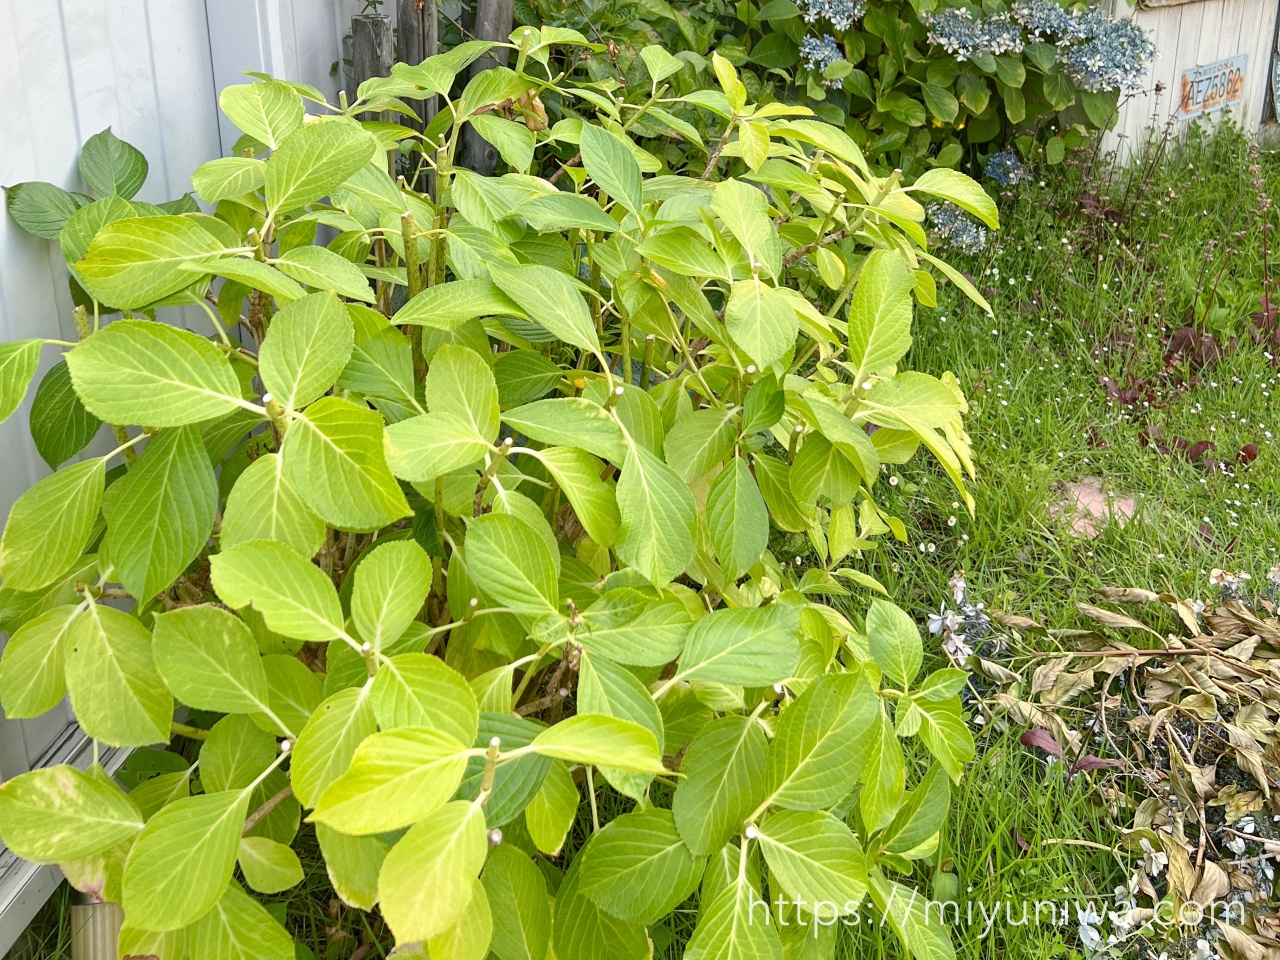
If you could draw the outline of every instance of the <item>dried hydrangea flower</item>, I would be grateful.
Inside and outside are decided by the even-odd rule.
[[[1267,590],[1274,594],[1277,588],[1280,588],[1280,563],[1276,563],[1274,567],[1267,571],[1267,582],[1268,586]]]
[[[935,636],[941,636],[945,633],[953,633],[960,630],[961,620],[955,612],[948,609],[947,604],[942,604],[938,613],[928,615],[928,628],[930,633]]]
[[[1218,587],[1223,599],[1232,599],[1249,604],[1249,596],[1246,582],[1253,578],[1246,572],[1233,573],[1215,567],[1210,573],[1210,582]]]

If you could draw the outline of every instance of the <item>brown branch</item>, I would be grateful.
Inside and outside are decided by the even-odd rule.
[[[249,815],[245,822],[242,835],[246,836],[267,816],[273,811],[286,799],[292,795],[292,786],[286,786],[266,801]]]
[[[848,230],[840,230],[828,234],[819,241],[812,242],[800,248],[783,258],[783,265],[788,266],[812,252],[821,244],[824,245],[837,242],[847,237]]]
[[[563,695],[559,694],[561,680],[572,659],[571,651],[566,649],[562,654],[560,659],[550,677],[546,687],[547,693],[542,697],[518,707],[515,712],[520,716],[528,716],[554,705],[567,697],[567,692]]]
[[[666,379],[675,379],[686,369],[692,369],[697,370],[696,361],[692,358],[710,343],[710,337],[701,337],[688,344],[681,344],[685,356],[674,370]]]
[[[732,118],[728,124],[725,131],[710,155],[706,166],[699,179],[703,181],[708,180],[711,174],[715,169],[722,152],[727,144],[736,123]]]
[[[554,185],[557,181],[566,171],[570,167],[579,165],[581,162],[581,154],[580,152],[562,164],[553,176],[550,177],[548,182]]]

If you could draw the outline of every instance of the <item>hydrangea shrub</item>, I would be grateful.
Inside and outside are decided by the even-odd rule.
[[[651,928],[688,900],[699,915],[686,957],[779,956],[786,949],[832,951],[837,920],[872,901],[916,956],[950,956],[947,934],[900,878],[936,849],[950,790],[974,750],[957,698],[965,674],[949,667],[922,677],[922,638],[907,614],[878,598],[852,620],[827,601],[877,587],[856,558],[903,525],[876,502],[881,468],[929,452],[972,508],[965,400],[954,378],[904,370],[915,300],[931,303],[937,276],[983,301],[960,274],[928,251],[920,197],[949,201],[996,227],[995,205],[971,179],[940,168],[912,184],[874,175],[853,140],[800,107],[753,103],[731,64],[714,59],[720,89],[699,102],[721,134],[701,176],[665,175],[632,134],[644,114],[676,106],[663,83],[682,63],[659,47],[645,50],[651,98],[641,107],[547,69],[554,46],[587,47],[571,30],[522,30],[507,44],[472,43],[362,85],[354,103],[331,106],[312,88],[266,78],[222,91],[223,112],[244,131],[235,155],[203,164],[192,177],[203,206],[137,202],[146,160],[108,134],[81,162],[94,197],[26,183],[9,191],[9,213],[28,230],[59,241],[78,289],[80,342],[26,340],[0,347],[0,414],[16,410],[47,347],[64,353],[38,386],[31,429],[54,471],[16,501],[0,536],[0,606],[10,638],[0,661],[0,700],[9,718],[38,716],[68,696],[94,743],[150,750],[126,789],[99,766],[37,769],[0,785],[0,837],[18,857],[59,865],[76,887],[124,906],[120,954],[172,960],[292,960],[292,936],[259,901],[301,882],[298,835],[315,833],[334,891],[349,906],[379,912],[397,941],[439,959],[648,957]],[[468,124],[497,148],[510,171],[488,179],[453,164],[460,131]],[[399,112],[434,92],[444,105],[424,132],[358,117]],[[771,531],[806,534],[819,560],[805,568],[770,551]],[[205,311],[212,337],[162,322],[173,305]],[[514,57],[461,85],[458,72],[497,45]],[[391,175],[404,162],[430,169],[430,193]],[[607,789],[621,813],[601,821],[599,795]],[[587,841],[565,847],[576,821],[590,824]],[[116,441],[84,454],[104,423]]]
[[[979,5],[928,0],[774,0],[736,5],[732,15],[717,3],[679,9],[656,0],[642,22],[608,14],[619,5],[604,5],[605,31],[615,42],[606,56],[587,57],[582,63],[597,82],[629,81],[638,69],[638,51],[655,36],[680,47],[691,68],[679,79],[690,91],[712,83],[708,54],[714,48],[738,66],[754,98],[806,101],[820,117],[845,128],[872,163],[903,170],[908,179],[932,164],[980,170],[991,152],[1016,146],[1025,158],[1037,153],[1053,165],[1092,132],[1108,128],[1116,122],[1119,97],[1140,85],[1155,54],[1154,44],[1133,21],[1109,19],[1083,5],[1062,5],[1056,0],[1022,0]],[[558,20],[577,16],[570,7],[535,2],[527,14]]]
[[[1050,163],[1060,161],[1067,146],[1077,143],[1082,131],[1111,127],[1120,95],[1139,86],[1155,53],[1154,44],[1132,20],[1109,20],[1094,10],[1063,7],[1053,0],[1020,0],[1009,7],[939,6],[925,2],[867,6],[836,0],[796,0],[796,15],[771,14],[747,57],[767,67],[799,67],[796,77],[812,99],[825,102],[818,112],[834,122],[844,122],[871,157],[883,154],[905,168],[925,157],[947,164],[959,163],[967,149],[1019,140],[1025,153],[1039,131]],[[826,46],[839,45],[840,53],[818,58],[805,55],[815,34]],[[784,64],[787,45],[768,39],[780,35],[797,44],[798,59]]]

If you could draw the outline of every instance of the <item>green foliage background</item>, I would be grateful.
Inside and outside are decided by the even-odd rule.
[[[959,59],[928,40],[930,16],[955,6],[973,11],[975,18],[1007,13],[1011,5],[998,0],[977,4],[938,3],[933,0],[869,1],[854,27],[833,33],[843,57],[821,75],[805,66],[800,55],[801,40],[834,30],[826,21],[806,22],[796,1],[782,0],[672,4],[659,0],[553,3],[529,0],[516,4],[517,16],[532,24],[562,23],[610,44],[608,51],[584,58],[577,67],[597,83],[645,83],[639,52],[653,42],[670,49],[693,66],[678,77],[679,90],[690,91],[713,85],[712,50],[734,63],[754,100],[807,103],[823,119],[846,130],[872,164],[902,170],[908,180],[935,165],[977,170],[993,151],[1014,144],[1023,155],[1059,164],[1067,154],[1116,122],[1121,91],[1083,91],[1061,66],[1052,39],[1028,35],[1023,50]]]

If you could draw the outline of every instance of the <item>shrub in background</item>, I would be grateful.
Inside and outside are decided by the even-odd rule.
[[[1040,150],[1050,164],[1061,162],[1067,148],[1083,144],[1088,134],[1114,125],[1121,93],[1137,87],[1155,53],[1154,45],[1134,22],[1108,19],[1092,9],[1065,8],[1053,0],[945,6],[933,0],[879,3],[856,0],[771,0],[739,3],[730,9],[702,3],[681,14],[658,0],[651,0],[653,27],[621,19],[620,12],[633,8],[605,5],[593,11],[636,51],[656,33],[665,42],[686,45],[696,68],[713,48],[742,68],[752,95],[808,102],[822,118],[845,128],[870,161],[902,169],[909,177],[931,165],[981,167],[993,150],[1016,143],[1024,157]],[[601,80],[626,54],[598,57],[593,75]],[[540,14],[561,19],[574,14],[541,9]]]
[[[82,165],[100,200],[26,183],[8,195],[17,222],[60,243],[90,306],[78,312],[81,342],[21,341],[0,349],[2,414],[17,408],[47,342],[66,351],[39,387],[31,428],[55,470],[17,500],[0,537],[0,602],[11,637],[0,661],[0,702],[11,719],[39,715],[68,695],[94,743],[137,748],[191,738],[148,754],[125,790],[98,766],[41,768],[0,785],[0,837],[17,856],[60,865],[76,886],[124,905],[121,953],[196,960],[293,958],[293,939],[253,895],[284,891],[303,878],[293,845],[305,816],[341,899],[382,915],[399,943],[425,943],[433,958],[542,956],[551,942],[560,960],[648,956],[647,929],[696,896],[699,916],[687,956],[780,956],[781,942],[812,936],[830,954],[836,928],[807,925],[803,906],[746,920],[758,898],[828,902],[845,915],[869,896],[916,955],[949,956],[947,934],[895,877],[935,850],[953,782],[974,750],[957,697],[965,674],[946,668],[921,679],[922,640],[904,612],[878,599],[857,624],[823,601],[875,582],[845,562],[901,523],[876,505],[881,464],[905,462],[925,445],[971,506],[964,398],[954,380],[898,369],[911,341],[912,299],[932,300],[935,269],[977,297],[962,276],[926,251],[921,196],[948,199],[995,226],[994,204],[970,179],[939,168],[910,186],[872,173],[855,143],[802,108],[754,103],[728,61],[713,59],[721,90],[698,99],[720,131],[700,176],[645,176],[660,165],[631,136],[639,121],[675,106],[662,84],[682,63],[658,47],[643,51],[652,96],[639,106],[549,72],[548,52],[582,37],[554,29],[514,35],[515,69],[490,68],[456,93],[454,75],[495,44],[473,43],[364,85],[356,102],[336,109],[309,87],[268,79],[223,90],[222,109],[245,133],[239,154],[200,166],[192,183],[213,214],[137,204],[146,161],[109,135],[91,142]],[[465,125],[495,145],[513,172],[487,179],[452,164]],[[356,116],[406,107],[433,92],[446,102],[426,134]],[[808,535],[822,563],[804,570],[769,551],[770,527]],[[415,137],[435,187],[423,195],[387,173]],[[216,333],[210,339],[153,319],[170,304],[203,309]],[[578,816],[590,817],[591,837],[568,864],[560,853]],[[103,421],[117,433],[116,449],[75,462]],[[608,784],[632,809],[602,823],[596,794]],[[579,111],[546,128],[543,97]],[[908,765],[902,739],[918,738],[931,766]]]

